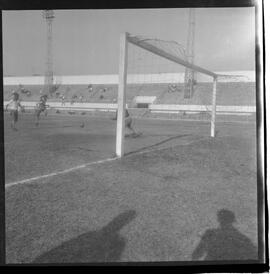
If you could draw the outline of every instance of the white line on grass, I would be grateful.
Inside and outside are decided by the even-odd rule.
[[[60,171],[47,174],[22,180],[20,181],[13,182],[5,185],[5,189],[9,188],[16,185],[25,184],[30,183],[34,181],[51,177],[59,175],[64,174],[93,165],[100,164],[111,161],[123,159],[118,157],[112,157],[114,158],[109,158],[101,160],[94,162],[87,163],[77,166],[67,169]],[[139,155],[155,151],[159,151],[172,148],[180,145],[175,145],[177,146],[173,146],[158,148],[156,149],[144,150],[128,154],[124,157],[129,157],[137,155]],[[206,138],[203,138],[189,142],[183,145],[188,145],[192,143],[198,142],[205,139]]]
[[[142,117],[134,117],[135,120],[149,120],[164,121],[181,122],[197,122],[201,124],[207,125],[209,124],[210,126],[210,121],[201,120],[195,119],[178,119],[164,118],[160,118]],[[257,121],[216,121],[216,123],[220,123],[240,124],[253,124]]]
[[[118,159],[118,157],[113,157],[115,158],[109,158],[101,160],[94,162],[92,162],[77,166],[67,169],[60,171],[47,174],[23,180],[10,183],[5,185],[5,187],[6,189],[12,186],[18,185],[21,184],[30,183],[37,180],[51,177],[62,174],[65,174],[75,170],[81,169],[86,167],[111,161]]]

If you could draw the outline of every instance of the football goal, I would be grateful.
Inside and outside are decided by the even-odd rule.
[[[186,68],[190,69],[195,73],[201,73],[211,78],[210,82],[213,82],[209,97],[200,96],[200,102],[196,102],[196,105],[201,107],[203,111],[209,113],[210,121],[210,136],[215,138],[216,102],[216,98],[217,74],[199,66],[189,63],[186,55],[184,47],[180,44],[174,41],[168,41],[146,37],[132,35],[128,33],[122,33],[120,39],[119,66],[118,101],[117,108],[116,150],[116,155],[121,158],[124,154],[125,116],[125,110],[128,104],[129,106],[136,105],[136,107],[148,108],[149,105],[154,105],[161,104],[168,101],[170,104],[179,105],[182,103],[175,100],[183,89],[184,79],[184,72]],[[192,106],[186,104],[185,108],[192,111]]]

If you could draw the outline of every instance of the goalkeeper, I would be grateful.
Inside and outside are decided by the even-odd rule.
[[[132,119],[127,109],[125,109],[125,127],[129,129],[131,132],[132,130],[132,135],[133,137],[137,137],[138,136],[142,134],[137,132],[136,132],[133,126],[134,124]],[[116,111],[116,115],[113,119],[113,120],[117,120],[117,113]],[[128,136],[130,135],[125,135]]]

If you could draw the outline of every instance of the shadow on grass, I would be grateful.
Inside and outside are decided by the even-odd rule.
[[[137,150],[126,153],[125,156],[140,152],[145,151],[143,150],[154,148],[159,146],[160,145],[164,144],[173,140],[182,138],[183,137],[190,136],[190,134],[182,134],[184,135],[179,135],[173,136],[164,140],[161,141],[152,145],[143,147]]]
[[[136,211],[130,210],[122,213],[116,217],[104,227],[97,231],[93,231],[85,233],[75,238],[65,242],[49,251],[36,258],[32,263],[36,264],[45,263],[79,263],[102,262],[112,262],[119,261],[122,253],[125,247],[126,241],[119,233],[122,228],[134,219],[136,215]]]
[[[218,221],[220,225],[218,228],[212,229],[208,229],[203,235],[200,242],[192,254],[192,260],[202,259],[206,261],[211,261],[226,260],[230,261],[251,260],[258,260],[258,255],[256,247],[253,244],[250,239],[241,233],[233,226],[233,222],[235,222],[235,217],[234,213],[226,209],[221,209],[217,214]]]

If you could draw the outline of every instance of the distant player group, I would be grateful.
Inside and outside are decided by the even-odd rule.
[[[19,93],[13,90],[12,94],[12,98],[6,105],[6,111],[10,110],[10,114],[12,117],[11,123],[11,127],[14,131],[18,131],[16,125],[18,121],[18,113],[20,109],[23,113],[24,112],[24,108],[21,104],[19,97]],[[40,116],[42,112],[47,116],[47,108],[48,110],[49,106],[47,103],[48,96],[45,94],[46,95],[41,95],[39,101],[36,105],[34,113],[35,117],[35,125],[39,127]],[[142,134],[136,131],[135,130],[133,121],[127,109],[125,111],[125,128],[132,132],[131,134],[127,134],[124,136],[129,137],[137,137],[141,135]],[[113,120],[117,120],[117,112],[116,115],[113,119]],[[84,127],[84,123],[82,123],[81,127]]]
[[[10,110],[10,115],[12,116],[11,127],[14,131],[17,131],[17,129],[16,125],[18,121],[19,111],[20,109],[23,113],[24,112],[24,108],[21,104],[19,97],[19,94],[15,91],[13,91],[12,94],[12,98],[6,105],[6,111]],[[48,96],[46,95],[41,95],[39,101],[36,105],[34,114],[35,116],[35,125],[38,126],[39,124],[40,116],[43,111],[46,117],[47,115],[47,108],[50,106],[46,104],[47,102]]]

